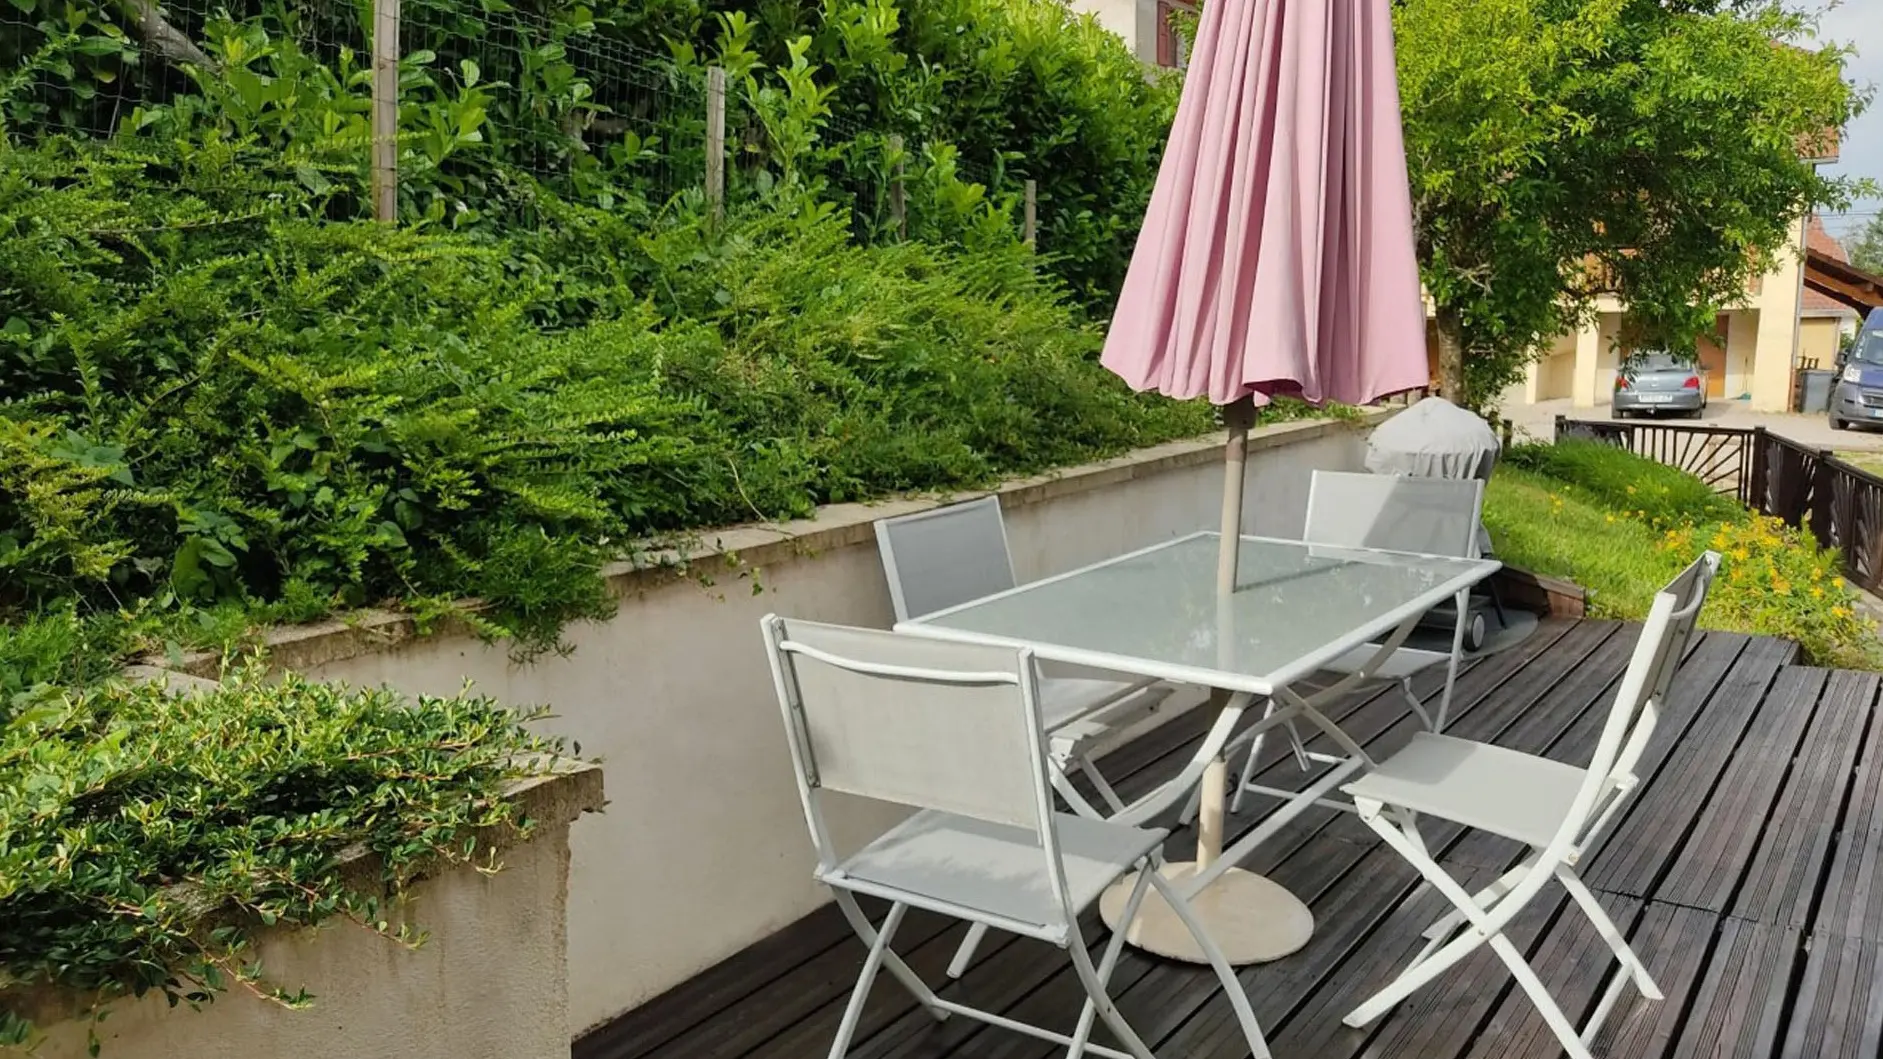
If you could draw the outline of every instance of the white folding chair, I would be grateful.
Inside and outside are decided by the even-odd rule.
[[[1591,1059],[1589,1044],[1631,980],[1648,1000],[1662,998],[1648,971],[1576,872],[1581,853],[1610,824],[1639,782],[1634,770],[1648,742],[1719,563],[1718,554],[1708,551],[1656,596],[1589,765],[1585,769],[1533,755],[1431,733],[1417,733],[1408,747],[1343,789],[1354,798],[1361,818],[1456,907],[1424,933],[1428,943],[1399,977],[1344,1018],[1350,1027],[1367,1025],[1483,944],[1498,954],[1573,1059]],[[1586,1025],[1578,1032],[1504,930],[1553,877],[1560,882],[1610,947],[1620,966]],[[1434,816],[1524,843],[1530,849],[1520,864],[1478,893],[1470,894],[1430,856],[1415,822],[1420,815]]]
[[[1315,471],[1311,479],[1304,539],[1307,543],[1463,558],[1478,557],[1483,485],[1481,481]],[[1337,679],[1323,683],[1310,682],[1288,689],[1318,707],[1340,696],[1394,684],[1429,731],[1440,731],[1445,724],[1470,614],[1468,587],[1453,600],[1457,615],[1450,654],[1400,646],[1381,662],[1378,645],[1364,645],[1324,666]],[[1231,749],[1248,748],[1230,809],[1239,813],[1248,794],[1291,795],[1254,783],[1261,738],[1244,736]],[[1415,676],[1441,663],[1449,667],[1436,715],[1430,714],[1410,684]],[[1296,756],[1305,767],[1345,760],[1306,751],[1292,728],[1288,730]]]
[[[898,621],[929,614],[1017,587],[998,498],[991,497],[876,521],[875,529],[892,603]],[[1043,665],[1040,684],[1055,789],[1075,811],[1097,819],[1124,809],[1124,802],[1094,764],[1094,758],[1111,736],[1150,716],[1173,690],[1156,682]],[[968,934],[949,969],[950,977],[960,977],[986,932],[979,927]],[[1093,805],[1071,780],[1074,773],[1083,773],[1098,795],[1103,807]]]
[[[1250,1004],[1220,949],[1201,928],[1189,906],[1158,873],[1166,831],[1055,812],[1037,675],[1031,654],[767,616],[763,627],[807,823],[818,855],[817,878],[832,888],[841,911],[870,949],[828,1055],[845,1056],[875,978],[886,969],[938,1020],[956,1014],[1067,1046],[1069,1059],[1088,1052],[1114,1059],[1155,1059],[1105,991],[1130,923],[1153,886],[1189,928],[1220,979],[1255,1057],[1269,1056]],[[1072,1034],[1060,1033],[938,996],[890,949],[895,933],[911,906],[1041,940],[1065,950],[1088,996]],[[839,856],[825,823],[821,799],[827,790],[896,803],[921,810],[851,856]],[[1120,924],[1095,967],[1078,922],[1109,886],[1135,869],[1138,875]],[[855,899],[860,894],[891,903],[880,929],[870,922]],[[1089,1043],[1095,1020],[1103,1020],[1124,1049]]]

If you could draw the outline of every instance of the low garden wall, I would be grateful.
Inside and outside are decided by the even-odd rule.
[[[577,766],[513,785],[508,798],[537,825],[525,843],[493,842],[499,870],[457,865],[415,885],[386,911],[393,928],[404,922],[424,937],[415,947],[339,918],[315,928],[267,930],[256,941],[263,981],[255,991],[235,984],[196,1011],[169,1005],[160,993],[109,1001],[102,1021],[87,1015],[88,999],[46,987],[0,986],[0,1009],[25,1016],[43,1036],[33,1048],[14,1053],[42,1059],[83,1059],[95,1044],[101,1059],[296,1059],[321,1056],[397,1059],[566,1059],[568,1054],[567,917],[571,823],[602,806],[602,772],[594,766]],[[292,1008],[260,994],[270,987],[311,995],[306,1005]],[[360,886],[370,888],[378,877],[379,865],[362,856],[356,866]],[[205,926],[220,910],[204,909]]]
[[[618,570],[611,579],[622,604],[612,619],[566,629],[573,652],[518,664],[504,646],[453,633],[416,638],[407,620],[389,615],[284,631],[271,638],[274,664],[325,680],[388,685],[410,693],[453,694],[467,680],[503,702],[552,705],[551,728],[607,767],[611,794],[608,811],[575,824],[569,908],[569,1020],[566,1037],[612,1018],[818,907],[829,898],[811,879],[812,860],[756,623],[767,612],[882,627],[892,619],[871,525],[874,519],[935,504],[926,500],[827,507],[809,521],[728,530],[694,551],[685,572],[660,567]],[[1034,579],[1219,524],[1222,446],[1206,439],[1162,446],[1045,478],[1013,482],[1000,489],[1018,576]],[[1366,435],[1383,414],[1360,421],[1283,424],[1258,430],[1251,438],[1245,524],[1252,533],[1293,536],[1301,531],[1312,470],[1361,470]],[[841,838],[868,835],[890,823],[897,810],[858,803],[832,819]]]

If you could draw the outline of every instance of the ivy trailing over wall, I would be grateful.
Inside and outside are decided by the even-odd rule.
[[[533,826],[503,795],[507,783],[553,759],[561,747],[528,731],[530,717],[478,696],[405,700],[388,691],[356,691],[295,678],[276,679],[255,667],[239,670],[211,693],[174,694],[154,684],[104,686],[41,696],[0,729],[0,951],[0,997],[39,986],[97,995],[100,1002],[159,991],[174,1002],[206,1003],[224,988],[243,988],[289,1006],[310,1002],[297,983],[272,981],[254,961],[257,932],[276,925],[312,925],[339,918],[388,934],[390,943],[419,944],[423,935],[388,923],[381,899],[401,892],[418,873],[456,864],[494,865],[486,835],[527,835]],[[24,1012],[0,1002],[0,1045],[26,1043],[34,1032]],[[379,877],[357,878],[360,862],[379,865]]]

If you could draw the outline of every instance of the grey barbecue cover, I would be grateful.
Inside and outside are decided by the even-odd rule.
[[[1371,432],[1365,464],[1369,471],[1378,474],[1489,480],[1501,449],[1496,431],[1479,416],[1438,397],[1427,397]]]

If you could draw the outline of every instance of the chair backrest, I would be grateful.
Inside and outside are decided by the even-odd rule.
[[[818,791],[830,790],[1044,832],[1052,820],[1046,750],[1031,657],[1016,650],[958,644],[884,632],[767,616],[763,625],[801,793],[820,857],[834,856],[817,811]]]
[[[1709,550],[1687,567],[1655,596],[1604,726],[1583,787],[1559,838],[1567,845],[1578,841],[1590,821],[1605,807],[1606,796],[1618,790],[1618,781],[1630,776],[1652,736],[1676,672],[1688,648],[1721,557]]]
[[[1015,581],[998,498],[992,497],[877,521],[875,525],[881,559],[898,621],[927,615],[1013,588]]]
[[[1318,471],[1312,474],[1304,539],[1311,543],[1475,559],[1479,553],[1479,527],[1483,490],[1483,481]]]

